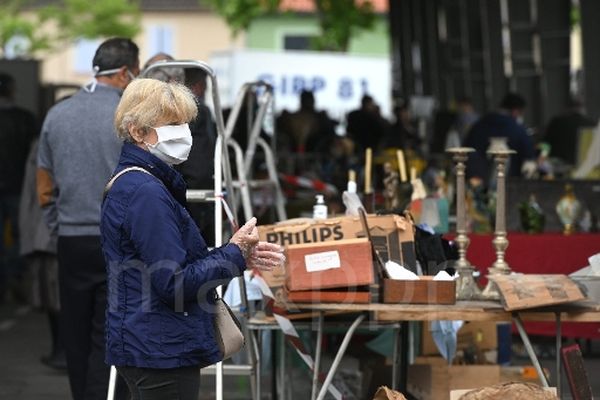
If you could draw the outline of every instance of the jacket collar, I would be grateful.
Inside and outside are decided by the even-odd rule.
[[[138,166],[146,169],[162,182],[179,203],[186,207],[186,184],[181,174],[164,162],[149,152],[131,143],[124,143],[121,155],[119,170],[131,166]]]

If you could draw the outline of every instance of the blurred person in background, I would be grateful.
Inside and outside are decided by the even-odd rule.
[[[163,67],[159,68],[155,68],[148,72],[145,76],[147,78],[151,78],[160,80],[166,82],[177,82],[181,83],[185,80],[184,70],[183,68],[175,67]],[[173,57],[167,53],[159,52],[147,60],[143,67],[142,71],[146,70],[150,66],[159,62],[164,61],[176,61]]]
[[[30,303],[35,309],[45,312],[48,318],[51,342],[50,354],[41,357],[41,362],[49,367],[62,370],[66,368],[66,359],[59,328],[59,312],[60,308],[58,270],[58,262],[56,254],[56,248],[57,242],[56,231],[50,232],[44,220],[42,210],[38,202],[36,191],[36,173],[38,146],[39,142],[36,138],[31,146],[27,162],[20,201],[19,214],[20,254],[24,258],[26,275],[29,286]]]
[[[388,121],[381,116],[379,106],[370,95],[365,94],[362,98],[360,108],[349,112],[347,118],[347,136],[353,140],[356,146],[356,151],[363,154],[366,148],[371,148],[374,152],[378,149],[382,139],[387,136],[390,129]]]
[[[193,142],[190,153],[186,161],[177,166],[177,170],[183,175],[189,189],[214,189],[214,153],[216,142],[216,129],[212,114],[205,101],[205,94],[207,86],[207,77],[206,72],[198,68],[185,68],[185,84],[193,94],[197,109],[197,116],[189,124]],[[187,208],[199,228],[208,245],[212,247],[215,243],[214,208],[214,203],[190,203]]]
[[[529,162],[534,162],[536,155],[533,141],[527,132],[523,123],[523,119],[526,101],[520,94],[509,92],[504,96],[497,111],[491,112],[485,115],[472,126],[463,143],[464,147],[472,147],[476,151],[469,154],[466,171],[466,178],[483,182],[484,187],[488,187],[492,178],[491,173],[495,176],[492,158],[488,157],[487,153],[492,137],[502,137],[506,138],[508,148],[517,152],[511,155],[507,171],[507,176],[517,177],[522,175],[522,168]]]
[[[60,327],[65,349],[71,393],[74,400],[106,399],[110,369],[104,362],[105,344],[104,331],[107,292],[106,267],[101,249],[100,230],[100,208],[104,188],[117,164],[122,144],[116,136],[113,124],[115,110],[124,90],[139,74],[139,48],[130,39],[113,38],[105,41],[96,50],[92,64],[95,79],[69,98],[56,104],[49,110],[42,127],[38,155],[37,188],[38,197],[51,231],[58,234],[57,249],[59,269],[60,303]],[[117,389],[117,398],[127,395]]]
[[[577,161],[577,148],[579,137],[579,133],[582,128],[593,128],[597,123],[585,114],[583,102],[579,98],[572,97],[569,102],[567,110],[553,117],[547,126],[543,140],[551,146],[550,151],[550,156],[559,158],[568,164],[574,166]]]
[[[19,201],[27,157],[31,143],[37,131],[36,120],[32,113],[14,104],[16,86],[14,78],[10,75],[5,73],[0,73],[0,304],[8,297],[12,300],[21,301],[25,300],[22,290],[22,261],[19,256],[19,240],[18,223]],[[5,237],[5,233],[9,233],[9,237]]]

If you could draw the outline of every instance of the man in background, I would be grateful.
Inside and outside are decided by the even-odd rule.
[[[107,291],[106,268],[101,248],[99,224],[103,191],[117,164],[122,146],[113,127],[114,113],[123,91],[139,72],[139,49],[130,39],[114,38],[105,41],[97,49],[93,59],[94,82],[84,87],[71,97],[55,105],[48,113],[42,127],[38,156],[37,185],[38,197],[50,228],[58,233],[57,251],[59,267],[60,305],[60,328],[64,342],[70,386],[73,400],[106,399],[110,369],[104,362],[105,347],[104,328]]]
[[[8,74],[0,73],[0,303],[2,303],[7,295],[12,295],[12,300],[23,301],[20,285],[21,285],[22,264],[19,257],[18,222],[19,201],[29,147],[37,130],[35,118],[32,113],[14,104],[14,98],[16,87],[14,78]],[[7,227],[11,237],[4,238]]]
[[[183,176],[189,189],[214,189],[214,153],[216,141],[216,130],[211,111],[205,103],[206,81],[207,77],[206,72],[198,68],[185,68],[185,84],[195,96],[198,109],[197,117],[189,124],[193,140],[192,147],[188,159],[177,167]],[[188,211],[198,226],[204,238],[209,246],[214,246],[215,241],[214,218],[214,203],[188,203]]]
[[[464,141],[464,146],[474,148],[475,152],[469,154],[466,171],[466,178],[480,180],[487,187],[490,182],[491,175],[494,171],[493,166],[493,160],[486,154],[492,137],[505,137],[508,148],[517,152],[510,159],[507,176],[521,176],[524,163],[535,159],[535,151],[532,139],[528,134],[522,122],[526,103],[525,99],[517,93],[507,93],[501,101],[499,110],[486,114],[473,125]]]
[[[581,128],[593,128],[597,124],[592,119],[585,115],[582,101],[576,98],[571,98],[569,102],[568,109],[562,113],[553,117],[548,124],[543,141],[551,145],[550,155],[561,159],[568,164],[574,166],[577,161],[577,148],[579,132]]]

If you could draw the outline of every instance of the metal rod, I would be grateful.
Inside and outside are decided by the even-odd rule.
[[[365,318],[365,314],[359,315],[346,333],[327,375],[319,393],[317,400],[323,400],[327,392],[327,389],[331,382],[339,365],[347,347],[355,331],[360,324]]]
[[[555,313],[556,319],[556,357],[556,376],[557,381],[556,381],[558,397],[562,399],[562,384],[561,361],[561,356],[560,351],[561,353],[562,339],[562,328],[561,315],[560,311]]]
[[[539,361],[536,355],[519,315],[515,312],[513,315],[513,320],[518,330],[524,345],[533,364],[538,374],[540,381],[545,388],[549,387],[549,384]]]
[[[407,393],[408,369],[408,353],[407,349],[409,344],[409,336],[408,338],[409,325],[408,321],[402,321],[400,329],[400,345],[401,353],[399,359],[399,391],[402,393]]]
[[[397,327],[398,328],[393,328],[394,336],[393,346],[392,361],[392,381],[391,385],[393,390],[398,390],[398,383],[399,379],[398,375],[400,343],[401,328]]]
[[[115,365],[111,365],[110,369],[109,382],[107,396],[107,400],[113,400],[114,398],[116,384],[117,372]]]
[[[324,313],[320,311],[318,315],[317,330],[317,339],[316,344],[315,359],[313,373],[312,387],[311,396],[311,400],[315,400],[317,393],[318,381],[320,369],[321,353],[323,331]]]
[[[278,332],[274,331],[272,334],[272,340],[278,341],[279,353],[279,398],[283,400],[287,399],[286,394],[286,372],[287,368],[286,363],[286,351],[285,340],[283,337],[279,337]]]

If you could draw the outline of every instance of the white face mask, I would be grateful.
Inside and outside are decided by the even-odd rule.
[[[146,143],[149,152],[157,157],[169,165],[177,165],[187,160],[192,146],[192,139],[191,132],[187,123],[179,125],[170,125],[153,128],[157,131],[158,141],[154,145]]]

